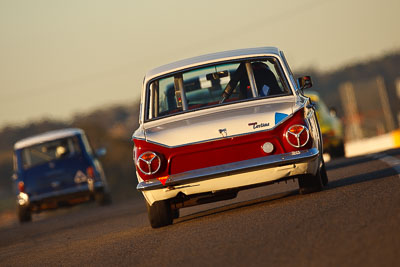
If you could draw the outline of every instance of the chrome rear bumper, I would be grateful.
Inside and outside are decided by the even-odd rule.
[[[311,149],[276,155],[266,156],[264,157],[247,160],[216,166],[199,169],[195,170],[172,175],[170,175],[164,185],[157,179],[153,179],[145,181],[139,183],[137,187],[138,191],[146,191],[159,189],[168,187],[170,186],[183,185],[199,181],[207,180],[249,171],[260,169],[265,169],[300,163],[305,163],[314,160],[319,156],[319,152],[317,148],[311,148]]]

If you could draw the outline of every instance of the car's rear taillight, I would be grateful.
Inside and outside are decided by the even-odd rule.
[[[144,174],[148,175],[152,175],[156,173],[160,170],[161,164],[161,158],[154,152],[148,151],[143,153],[138,157],[138,158],[136,163],[139,170]]]
[[[22,182],[21,180],[18,184],[18,188],[19,192],[25,192],[25,188],[23,180]]]
[[[91,166],[90,166],[86,169],[86,173],[88,177],[93,179],[95,176],[94,168]]]
[[[308,142],[310,137],[309,131],[307,127],[303,125],[296,124],[289,127],[285,134],[287,140],[290,145],[296,148],[300,148],[305,146]]]
[[[282,130],[282,139],[285,151],[290,152],[312,148],[314,144],[314,139],[316,136],[315,131],[317,131],[317,126],[314,122],[311,114],[307,110],[302,108],[295,112],[292,117],[285,121],[281,128]]]

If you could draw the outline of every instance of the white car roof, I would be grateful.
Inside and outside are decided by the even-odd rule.
[[[38,135],[33,136],[23,139],[19,141],[14,144],[14,148],[15,150],[41,143],[71,136],[74,136],[79,134],[83,134],[84,132],[83,130],[76,128],[66,128],[68,129],[64,129],[46,132]]]
[[[178,61],[155,68],[147,72],[144,82],[146,83],[147,81],[152,79],[155,77],[171,72],[177,71],[181,69],[188,68],[199,65],[238,58],[249,57],[263,56],[270,55],[275,55],[279,56],[280,50],[275,47],[261,47],[257,48],[251,48],[234,50],[226,51],[203,55]]]

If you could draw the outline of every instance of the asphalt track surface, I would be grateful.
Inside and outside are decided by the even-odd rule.
[[[327,164],[330,182],[324,191],[307,195],[298,195],[296,182],[289,182],[240,192],[236,199],[181,210],[181,217],[170,226],[154,230],[149,226],[144,201],[138,198],[104,207],[98,207],[93,203],[35,215],[32,223],[20,225],[15,222],[0,225],[0,266],[400,266],[400,150],[392,150],[373,155],[333,160]]]

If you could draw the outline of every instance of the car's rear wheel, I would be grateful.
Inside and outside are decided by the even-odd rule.
[[[326,179],[326,184],[327,182],[327,177],[324,163],[321,168],[317,171],[316,175],[309,174],[303,175],[298,178],[299,188],[299,193],[302,194],[306,194],[321,191],[323,188],[323,183],[324,183],[323,179]],[[325,176],[325,178],[322,177]]]
[[[157,228],[165,226],[172,224],[173,221],[173,217],[177,215],[173,213],[170,203],[168,200],[162,200],[164,201],[160,201],[154,202],[151,206],[146,202],[148,214],[149,221],[152,228]]]
[[[17,212],[18,218],[20,223],[23,223],[32,221],[32,219],[31,212],[29,207],[22,206],[18,206],[17,208]]]
[[[323,160],[322,165],[322,166],[320,170],[320,174],[323,187],[324,185],[325,187],[328,183],[329,182],[326,170],[325,163]]]

